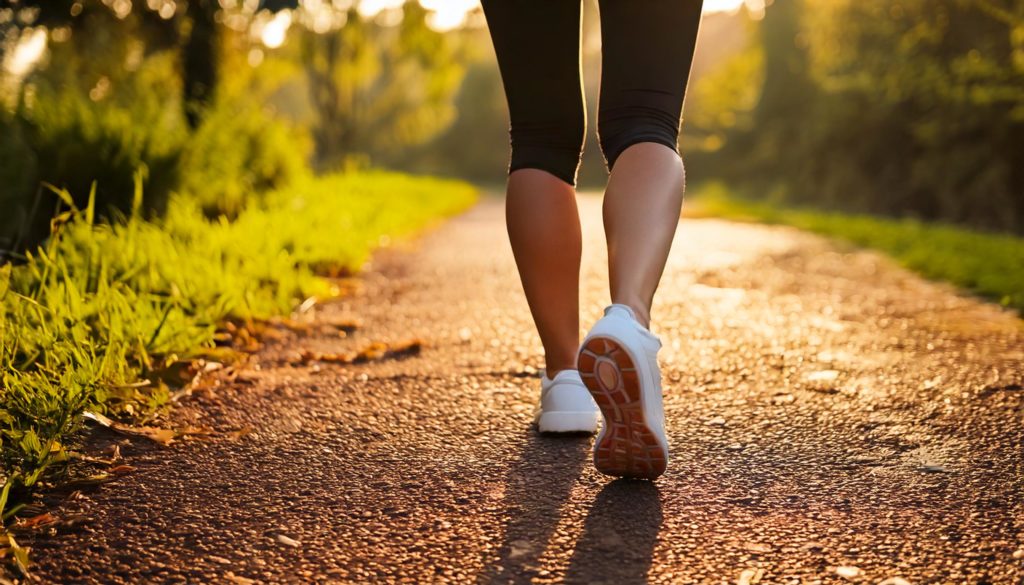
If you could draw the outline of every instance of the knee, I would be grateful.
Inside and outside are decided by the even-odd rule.
[[[569,184],[575,186],[577,173],[579,168],[586,130],[585,115],[565,116],[559,119],[538,121],[523,121],[513,120],[510,131],[512,152],[509,168],[509,173],[519,169],[532,168],[546,171]]]
[[[612,169],[617,159],[628,147],[641,142],[651,142],[665,145],[678,153],[678,144],[680,113],[669,109],[646,106],[625,105],[604,107],[599,113],[598,132],[600,144],[608,169]]]

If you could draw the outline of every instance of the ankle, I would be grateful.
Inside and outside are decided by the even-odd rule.
[[[575,370],[576,368],[575,364],[571,364],[569,365],[550,366],[545,368],[544,373],[549,380],[552,379],[561,372],[567,370]]]
[[[635,301],[613,300],[613,303],[629,307],[632,311],[637,322],[646,329],[650,330],[650,310],[645,303]]]

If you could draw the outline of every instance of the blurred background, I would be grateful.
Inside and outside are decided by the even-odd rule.
[[[131,207],[134,173],[142,172],[147,212],[158,215],[172,196],[195,198],[208,216],[232,218],[263,194],[311,173],[377,167],[464,178],[499,187],[508,159],[507,117],[500,78],[479,4],[473,0],[17,0],[0,3],[0,249],[30,245],[46,235],[56,200],[41,184],[54,184],[85,200],[95,180],[100,210]],[[998,232],[1024,233],[1024,2],[1017,0],[764,0],[707,0],[684,116],[683,147],[690,185],[717,179],[745,197],[831,209],[934,220]],[[581,187],[601,187],[606,177],[594,132],[600,49],[596,0],[586,0],[583,51],[591,123]]]

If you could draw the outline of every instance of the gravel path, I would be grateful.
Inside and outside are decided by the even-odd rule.
[[[684,219],[655,305],[653,330],[662,337],[669,439],[673,460],[658,482],[610,481],[590,465],[591,437],[539,438],[529,427],[539,384],[540,350],[507,242],[501,199],[493,197],[414,243],[380,251],[354,297],[319,309],[323,324],[357,315],[363,326],[345,337],[331,327],[280,337],[253,357],[254,368],[232,383],[197,393],[172,414],[172,424],[253,431],[240,439],[191,440],[165,449],[136,440],[120,448],[136,471],[67,501],[56,513],[88,515],[91,521],[53,536],[28,536],[41,582],[98,583],[644,583],[905,583],[1024,583],[1024,324],[1008,313],[912,275],[876,254],[846,249],[789,228]],[[584,328],[593,323],[608,300],[599,198],[580,197],[585,237],[582,302]],[[302,349],[329,353],[417,338],[425,345],[417,356],[350,365],[298,361]]]

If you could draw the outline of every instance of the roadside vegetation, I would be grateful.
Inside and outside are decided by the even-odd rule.
[[[789,0],[775,3],[745,19],[750,38],[747,46],[694,82],[687,110],[683,145],[695,172],[723,181],[752,197],[814,208],[900,218],[906,217],[1024,236],[1024,118],[1024,3],[1001,0]],[[700,48],[726,45],[725,40],[710,38]],[[743,30],[742,22],[722,29]]]
[[[33,504],[42,490],[78,477],[93,454],[75,451],[84,418],[137,434],[169,435],[153,423],[197,367],[226,359],[248,344],[264,322],[338,293],[336,276],[356,273],[376,246],[417,232],[473,203],[476,189],[465,183],[369,169],[398,166],[413,154],[426,161],[433,141],[452,124],[465,61],[479,60],[467,43],[473,35],[445,34],[428,26],[429,11],[415,1],[365,14],[359,4],[169,0],[142,2],[20,0],[0,6],[0,514],[0,556],[26,571],[27,553],[17,542],[18,531],[46,526],[46,511]],[[425,164],[405,164],[406,172],[445,171]]]
[[[384,236],[392,238],[413,234],[440,218],[463,210],[475,200],[475,189],[465,183],[368,171],[304,180],[286,189],[267,193],[262,203],[248,207],[232,222],[205,219],[197,202],[189,198],[171,199],[165,219],[150,222],[140,217],[142,186],[136,191],[134,213],[107,223],[97,222],[93,196],[84,209],[77,209],[69,192],[56,191],[66,208],[54,219],[53,234],[43,246],[26,254],[22,263],[0,267],[0,443],[5,479],[0,504],[8,518],[21,506],[10,504],[41,483],[60,479],[68,461],[76,457],[73,440],[87,410],[104,416],[145,421],[167,403],[170,392],[163,373],[179,364],[212,354],[227,323],[249,323],[288,313],[305,300],[333,297],[331,280],[322,276],[355,273]]]
[[[739,198],[721,183],[710,183],[695,189],[693,200],[686,202],[684,215],[690,217],[718,217],[742,221],[752,221],[788,225],[839,239],[863,247],[882,251],[906,267],[931,279],[947,281],[967,291],[987,298],[1024,314],[1024,238],[1003,234],[979,232],[956,226],[909,219],[891,219],[868,215],[823,211]]]

